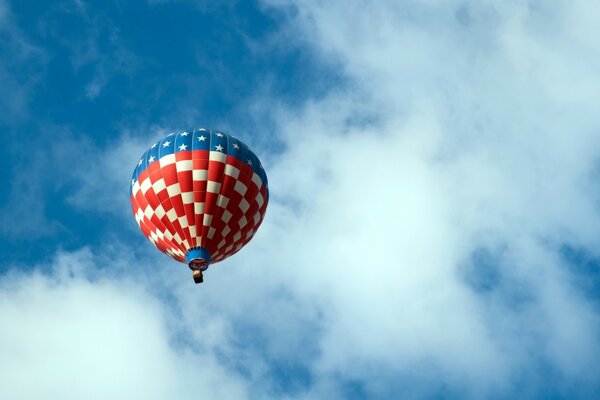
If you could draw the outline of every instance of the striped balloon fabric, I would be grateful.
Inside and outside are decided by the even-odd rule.
[[[204,270],[211,264],[221,261],[239,251],[253,236],[263,221],[268,201],[267,177],[257,156],[242,141],[222,132],[204,129],[198,129],[176,133],[172,133],[152,145],[143,155],[136,166],[131,182],[131,201],[135,219],[145,236],[160,250],[178,261],[187,263],[192,270]]]

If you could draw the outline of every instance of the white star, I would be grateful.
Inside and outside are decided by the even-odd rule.
[[[140,158],[138,165],[139,166],[141,166],[143,162],[142,158],[141,160]]]
[[[252,160],[250,159],[247,160],[248,165],[252,166],[250,165],[252,165]]]
[[[169,141],[167,141],[163,143],[163,147],[167,147],[169,146],[171,142]]]
[[[188,132],[185,132],[181,133],[181,136],[187,136],[188,134]]]
[[[204,131],[207,129],[203,128],[199,128],[199,131]]]
[[[175,132],[173,132],[168,135],[169,136],[171,136],[175,134]]]
[[[152,156],[148,159],[148,163],[149,161],[150,163],[154,161],[155,157],[153,156]]]
[[[215,146],[215,147],[217,151],[221,151],[223,150],[223,146],[219,145]]]
[[[234,149],[240,149],[239,145],[236,143],[233,144]]]
[[[205,141],[206,139],[206,137],[202,135],[198,137],[198,140],[201,141]]]
[[[217,133],[216,136],[218,137],[222,137],[225,136],[221,133]]]
[[[183,144],[180,146],[179,145],[179,150],[182,151],[187,149],[187,145]]]
[[[157,143],[154,143],[151,147],[151,148],[155,148],[157,145]]]

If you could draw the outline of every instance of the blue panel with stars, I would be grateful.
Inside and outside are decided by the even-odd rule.
[[[176,135],[175,142],[175,148],[176,152],[188,151],[192,150],[193,131],[185,131]]]
[[[231,138],[228,142],[227,154],[235,157],[241,160],[243,160],[245,149],[246,146],[239,140],[236,138],[231,137]]]
[[[257,156],[249,149],[247,145],[240,140],[223,132],[201,128],[179,132],[180,133],[171,133],[152,145],[148,151],[143,155],[134,171],[133,180],[137,181],[140,174],[154,162],[167,155],[182,151],[197,150],[207,150],[221,152],[237,158],[251,167],[254,172],[259,176],[264,184],[268,186],[266,174]]]
[[[148,156],[148,151],[146,151],[141,157],[138,161],[132,178],[133,180],[137,181],[139,176],[142,171],[146,169],[147,165],[146,161]]]
[[[148,168],[149,165],[153,162],[159,159],[159,154],[160,142],[155,142],[148,151],[145,158],[144,163],[144,169]],[[142,171],[144,170],[140,170],[140,174]]]
[[[161,140],[158,147],[159,158],[161,158],[167,155],[174,154],[175,152],[175,140],[176,138],[175,133],[171,133]]]
[[[210,138],[210,150],[225,153],[227,152],[227,139],[228,135],[218,131],[211,131]]]
[[[192,150],[209,150],[210,142],[210,131],[202,128],[194,130],[193,134],[192,145]]]

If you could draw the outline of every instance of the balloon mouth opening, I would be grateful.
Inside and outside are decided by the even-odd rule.
[[[190,249],[186,255],[186,261],[188,265],[191,270],[196,270],[205,271],[208,267],[210,263],[211,259],[210,255],[204,249],[200,248],[194,248]]]
[[[208,267],[208,262],[205,260],[201,258],[196,258],[191,260],[188,264],[191,270],[198,270],[205,271]]]

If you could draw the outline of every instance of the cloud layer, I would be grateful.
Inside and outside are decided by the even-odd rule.
[[[175,348],[168,326],[167,309],[130,279],[114,281],[98,273],[97,257],[86,249],[74,253],[59,253],[51,265],[44,265],[34,272],[27,274],[14,272],[2,278],[0,297],[0,318],[3,328],[0,334],[0,350],[3,360],[0,370],[2,378],[0,393],[3,398],[38,398],[45,397],[71,399],[139,398],[162,399],[167,397],[188,398],[246,398],[244,383],[234,371],[224,371],[216,357],[204,349],[188,350]],[[111,275],[119,269],[118,261],[110,260]]]
[[[300,113],[279,114],[279,131],[285,133],[288,150],[271,169],[275,205],[271,208],[273,239],[289,258],[284,268],[302,271],[292,284],[302,296],[321,298],[332,320],[321,341],[321,355],[316,366],[320,377],[329,375],[362,382],[367,393],[376,397],[460,392],[464,396],[508,396],[516,390],[540,396],[546,390],[575,396],[589,394],[599,385],[594,359],[600,350],[597,301],[579,290],[562,249],[571,246],[597,258],[599,232],[597,162],[600,148],[597,88],[600,78],[593,70],[600,45],[591,35],[598,29],[589,15],[599,15],[584,2],[547,4],[517,2],[503,6],[486,3],[455,2],[442,6],[420,3],[309,2],[274,4],[288,9],[297,29],[328,61],[340,63],[351,84],[308,106]]]

